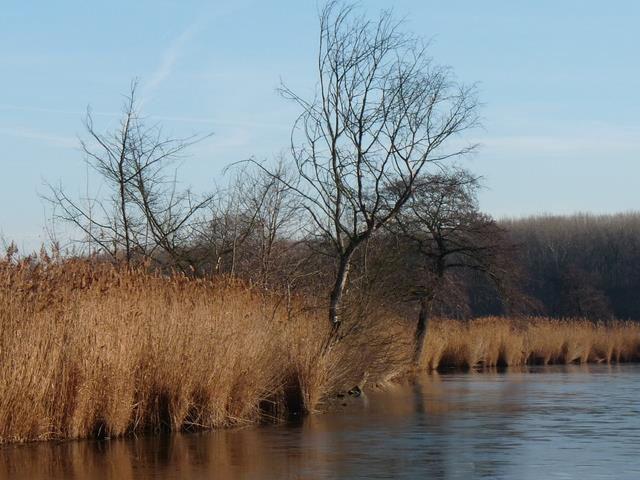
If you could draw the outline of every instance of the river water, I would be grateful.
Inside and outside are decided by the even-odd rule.
[[[474,373],[425,376],[415,382],[395,385],[384,391],[370,393],[331,413],[312,416],[294,424],[138,439],[33,444],[20,446],[6,446],[0,449],[0,478],[5,479],[206,479],[344,479],[463,479],[484,478],[509,479],[640,479],[640,365],[538,368],[502,373]]]

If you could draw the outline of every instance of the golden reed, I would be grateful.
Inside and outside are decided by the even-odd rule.
[[[487,317],[466,322],[453,320],[436,320],[430,325],[420,366],[429,370],[453,368],[486,368],[529,365],[629,362],[640,360],[640,323],[616,321],[605,324],[582,319],[519,318]]]
[[[137,268],[116,267],[105,263],[70,260],[62,261],[0,261],[0,442],[121,435],[136,432],[175,431],[240,425],[290,413],[315,411],[331,392],[348,389],[362,381],[365,368],[374,382],[399,374],[390,330],[354,335],[322,355],[328,332],[324,312],[286,312],[280,301],[236,281],[192,279],[178,274],[165,276]]]
[[[323,354],[323,347],[328,331],[324,310],[317,312],[301,309],[288,312],[278,298],[229,279],[194,279],[178,274],[168,275],[85,260],[0,261],[0,442],[124,435],[128,433],[188,430],[242,425],[284,415],[318,410],[331,395],[368,381],[377,385],[410,371],[413,323],[378,314],[379,318],[361,315],[361,322],[344,327],[345,338]],[[430,325],[421,365],[424,369],[469,368],[556,363],[634,361],[640,357],[640,327],[630,323],[617,323],[606,326],[584,321],[488,318],[467,322],[434,319]]]

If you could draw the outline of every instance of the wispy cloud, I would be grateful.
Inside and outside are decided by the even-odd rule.
[[[148,100],[153,94],[156,89],[173,73],[177,62],[186,47],[190,41],[202,27],[204,17],[201,16],[190,24],[176,37],[172,41],[162,54],[161,61],[150,77],[148,81],[144,84],[140,103],[142,104]]]
[[[16,138],[20,138],[40,141],[56,147],[67,148],[73,148],[78,146],[78,141],[76,138],[49,133],[27,128],[17,127],[0,127],[0,135],[8,136]]]
[[[147,118],[154,120],[190,124],[206,124],[216,126],[243,127],[250,128],[265,128],[283,130],[287,130],[292,127],[288,124],[269,121],[237,120],[231,120],[227,118],[221,118],[201,116],[175,115],[148,115]],[[40,113],[50,113],[56,115],[71,115],[81,117],[85,116],[87,111],[75,110],[70,110],[29,106],[24,106],[5,104],[0,104],[0,111],[14,111]],[[121,113],[113,112],[104,112],[91,110],[91,114],[95,117],[105,117],[116,118],[121,116]],[[27,131],[24,129],[4,129],[5,131],[14,130],[15,132],[14,136],[25,136],[17,132]],[[2,127],[0,127],[0,134],[4,133]]]
[[[4,104],[0,104],[0,110],[9,111],[31,112],[36,113],[49,113],[59,115],[67,115],[82,116],[86,115],[86,111],[61,109],[53,108],[39,107],[19,105]],[[108,112],[92,111],[93,116],[117,117],[121,114],[114,112]]]
[[[148,118],[158,120],[182,123],[207,124],[217,126],[235,127],[256,128],[282,130],[288,130],[292,127],[290,124],[275,122],[247,120],[237,120],[223,119],[212,117],[177,116],[166,115],[152,115]]]
[[[586,131],[582,133],[547,135],[519,135],[490,137],[479,139],[482,151],[503,151],[512,154],[525,154],[535,153],[553,156],[580,155],[597,155],[635,153],[640,155],[640,137],[637,132],[609,131],[600,131],[596,132]]]

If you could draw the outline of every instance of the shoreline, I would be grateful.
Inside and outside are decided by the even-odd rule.
[[[143,270],[77,260],[24,266],[0,262],[0,444],[217,429],[258,424],[266,418],[282,419],[291,414],[308,415],[323,409],[322,401],[341,392],[391,382],[412,371],[414,322],[382,311],[373,312],[355,333],[346,336],[327,352],[323,349],[329,330],[324,315],[301,308],[288,312],[276,298],[229,279],[196,279],[179,275],[165,276]],[[490,317],[466,321],[434,319],[430,324],[419,369],[461,371],[480,367],[493,368],[525,366],[530,364],[625,363],[640,360],[640,324],[629,322],[600,323],[583,320]]]
[[[113,441],[122,441],[149,440],[173,437],[177,435],[199,435],[220,432],[230,432],[274,426],[295,427],[311,415],[325,415],[344,414],[355,409],[363,407],[363,402],[368,402],[367,396],[372,390],[365,390],[362,395],[355,396],[348,393],[334,393],[329,399],[325,399],[322,403],[323,408],[311,414],[295,414],[288,418],[275,419],[271,421],[264,419],[257,422],[225,427],[161,432],[157,433],[145,432],[127,434],[111,437],[85,437],[22,441],[0,443],[0,450],[41,445],[63,445],[77,443],[83,444],[88,442],[105,443]],[[373,391],[376,396],[387,392],[392,393],[395,388],[400,388],[419,383],[419,376],[434,376],[441,377],[467,375],[475,377],[490,374],[505,375],[519,373],[535,375],[540,374],[568,374],[593,373],[588,371],[591,366],[606,367],[619,367],[640,365],[639,361],[604,364],[599,363],[532,365],[465,370],[455,369],[448,369],[442,372],[437,371],[410,373],[390,381],[383,385],[374,386]],[[567,369],[579,369],[582,371],[564,371]]]

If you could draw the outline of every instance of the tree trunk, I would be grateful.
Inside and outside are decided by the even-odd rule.
[[[420,361],[424,348],[429,319],[433,303],[435,299],[440,293],[443,287],[446,268],[445,256],[441,255],[436,264],[436,275],[430,289],[427,287],[420,297],[420,309],[415,334],[415,346],[413,362],[416,367],[420,367]],[[440,251],[443,252],[444,248],[440,244]]]
[[[329,315],[329,319],[332,329],[332,336],[335,336],[340,328],[341,320],[340,314],[342,299],[348,276],[350,269],[353,252],[347,252],[345,255],[341,256],[335,281],[330,298]]]
[[[414,336],[415,340],[415,346],[413,362],[415,366],[419,366],[420,361],[424,347],[428,325],[432,297],[431,299],[429,295],[423,295],[420,299],[420,309],[418,319]]]
[[[117,175],[119,190],[120,211],[122,218],[124,233],[125,245],[126,263],[130,264],[132,256],[131,249],[130,228],[126,205],[127,197],[125,164],[127,160],[127,155],[129,152],[129,131],[133,105],[131,104],[127,113],[126,123],[124,125],[122,133],[122,141],[120,147],[120,156],[117,165],[118,170]]]

